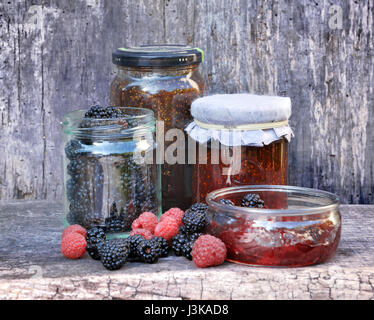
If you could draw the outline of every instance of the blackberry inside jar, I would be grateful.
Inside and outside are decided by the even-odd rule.
[[[152,111],[140,108],[120,108],[110,107],[106,108],[97,106],[87,110],[74,111],[66,115],[63,122],[64,140],[63,160],[64,182],[64,206],[66,217],[66,224],[79,224],[86,228],[97,226],[104,226],[107,233],[125,233],[130,231],[132,222],[143,212],[150,211],[158,215],[160,214],[160,172],[159,165],[154,164],[155,141],[154,137],[155,121]]]

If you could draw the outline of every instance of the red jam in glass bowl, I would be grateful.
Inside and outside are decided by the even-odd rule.
[[[331,193],[319,190],[299,187],[270,185],[242,186],[219,189],[208,194],[206,200],[209,206],[208,215],[209,221],[208,232],[219,238],[227,245],[227,261],[250,265],[288,267],[300,267],[324,262],[330,259],[335,253],[339,243],[341,231],[341,217],[338,209],[339,205],[339,198]],[[264,202],[264,208],[249,208],[240,206],[243,198],[248,193],[259,195]],[[232,200],[235,206],[218,202],[222,199]]]

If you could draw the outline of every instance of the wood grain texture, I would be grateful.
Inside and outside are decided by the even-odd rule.
[[[87,108],[94,103],[107,103],[109,84],[113,76],[111,53],[116,47],[145,44],[175,43],[199,46],[205,50],[205,60],[202,66],[202,72],[208,84],[208,93],[223,92],[245,92],[291,96],[293,104],[291,123],[296,135],[290,146],[289,184],[319,188],[337,193],[345,203],[373,203],[374,181],[374,131],[369,129],[374,125],[374,58],[374,0],[356,1],[352,0],[318,1],[265,0],[261,1],[243,0],[186,1],[168,0],[111,1],[99,0],[58,0],[10,1],[0,0],[0,199],[60,199],[61,195],[61,139],[59,123],[65,112],[80,108]],[[333,4],[339,6],[343,15],[341,28],[333,29],[329,23],[334,14],[329,11]]]
[[[374,299],[374,206],[341,205],[343,225],[341,239],[336,255],[328,263],[302,268],[273,268],[249,267],[226,262],[220,266],[203,269],[199,269],[190,261],[182,257],[171,256],[162,259],[156,264],[127,263],[118,271],[106,271],[99,261],[94,261],[86,255],[77,261],[64,258],[60,252],[60,243],[62,228],[62,205],[48,201],[24,201],[9,201],[0,205],[0,299],[233,299]]]

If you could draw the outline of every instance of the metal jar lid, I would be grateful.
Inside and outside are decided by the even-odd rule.
[[[136,67],[162,67],[185,66],[193,65],[201,63],[203,60],[203,51],[199,48],[194,48],[189,46],[179,45],[144,45],[146,46],[119,48],[115,50],[112,55],[112,62],[117,65],[121,66]]]

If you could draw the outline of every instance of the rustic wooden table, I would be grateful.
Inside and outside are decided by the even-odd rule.
[[[112,272],[105,270],[99,262],[93,260],[86,255],[80,260],[68,260],[62,256],[59,249],[62,227],[62,206],[53,202],[39,201],[13,201],[0,204],[0,299],[374,299],[374,205],[341,205],[343,221],[342,239],[337,254],[329,263],[301,268],[273,268],[251,267],[226,263],[218,267],[203,269],[196,268],[193,263],[184,258],[172,256],[162,259],[159,263],[152,265],[136,263],[128,263],[120,270]]]

